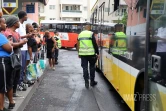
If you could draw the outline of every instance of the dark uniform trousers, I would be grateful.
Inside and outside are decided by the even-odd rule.
[[[55,62],[59,62],[58,61],[59,49],[55,49]]]
[[[83,76],[85,80],[85,81],[89,80],[88,66],[88,62],[90,65],[89,64],[90,71],[90,80],[93,81],[94,81],[95,75],[95,64],[97,60],[97,57],[95,56],[81,56],[81,65],[83,69]]]

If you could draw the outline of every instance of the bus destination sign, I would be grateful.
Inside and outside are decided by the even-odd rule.
[[[151,16],[153,19],[157,19],[161,17],[165,12],[165,7],[164,0],[153,0],[151,8]]]

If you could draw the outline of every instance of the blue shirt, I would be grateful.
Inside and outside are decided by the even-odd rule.
[[[0,57],[9,57],[10,55],[10,53],[4,50],[2,46],[8,43],[9,42],[7,38],[1,33],[0,34]]]

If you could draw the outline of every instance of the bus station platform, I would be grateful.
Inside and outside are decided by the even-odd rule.
[[[16,107],[13,111],[130,111],[130,110],[126,104],[124,103],[122,99],[107,80],[105,78],[102,74],[96,72],[96,81],[98,81],[98,85],[93,88],[91,87],[88,89],[85,88],[84,82],[82,74],[83,72],[81,66],[81,60],[82,59],[78,58],[77,51],[74,49],[60,49],[59,62],[59,64],[55,66],[55,71],[47,68],[44,72],[44,73],[39,82],[37,82],[25,92],[20,93],[26,98],[17,98],[15,99],[16,103]]]

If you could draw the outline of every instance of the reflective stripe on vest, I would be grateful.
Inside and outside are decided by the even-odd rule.
[[[95,52],[92,41],[92,36],[93,32],[89,31],[82,31],[79,35],[78,39],[79,41],[80,46],[79,47],[79,55],[95,55]]]

